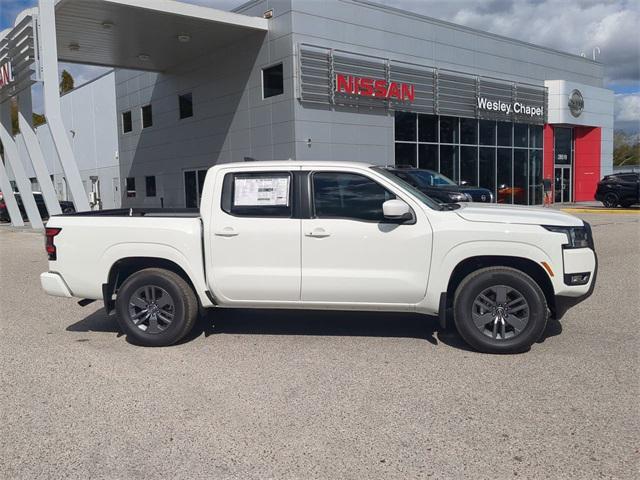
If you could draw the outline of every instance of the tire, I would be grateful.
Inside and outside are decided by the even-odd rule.
[[[510,267],[490,267],[478,270],[468,275],[460,284],[456,290],[454,298],[454,320],[457,330],[465,341],[476,350],[487,353],[518,353],[528,350],[541,336],[546,328],[549,312],[545,296],[538,284],[527,274]],[[491,307],[491,300],[495,301]]]
[[[137,272],[128,277],[117,293],[116,308],[118,322],[130,341],[139,345],[153,347],[171,345],[179,341],[192,330],[198,314],[198,303],[192,288],[182,277],[171,271],[158,268],[149,268]]]
[[[72,207],[68,207],[64,209],[62,213],[64,214],[68,214],[75,213],[75,209]]]
[[[607,192],[609,193],[606,193],[602,202],[605,207],[610,208],[614,208],[618,206],[619,200],[618,195],[612,192]]]

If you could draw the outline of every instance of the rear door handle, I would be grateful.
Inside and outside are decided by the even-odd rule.
[[[225,227],[220,230],[214,232],[214,235],[218,236],[227,237],[231,237],[236,236],[239,234],[235,229],[234,227]]]
[[[304,234],[309,237],[322,238],[327,237],[331,235],[328,231],[321,227],[318,227]]]

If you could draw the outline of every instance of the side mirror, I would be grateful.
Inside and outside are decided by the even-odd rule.
[[[411,208],[404,201],[396,199],[391,199],[393,200],[388,200],[383,203],[383,214],[386,219],[395,220],[408,220],[412,219]]]

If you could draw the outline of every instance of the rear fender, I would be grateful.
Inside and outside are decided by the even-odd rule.
[[[109,283],[109,275],[112,268],[119,260],[136,257],[167,260],[176,264],[187,274],[203,307],[208,307],[213,305],[206,293],[207,290],[202,265],[203,259],[200,251],[194,253],[194,258],[190,259],[186,257],[183,253],[175,248],[165,244],[147,243],[125,243],[115,245],[106,250],[102,256],[99,263],[99,267],[102,285]]]

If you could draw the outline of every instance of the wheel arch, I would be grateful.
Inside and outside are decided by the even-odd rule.
[[[184,269],[174,261],[165,258],[155,257],[125,257],[118,260],[112,265],[107,276],[107,282],[102,285],[104,304],[108,314],[115,308],[115,302],[113,296],[128,278],[136,272],[149,268],[158,268],[174,272],[186,281],[196,295],[196,297],[200,303],[198,291],[190,277]]]
[[[490,256],[475,256],[466,258],[458,263],[453,270],[448,283],[446,292],[447,304],[447,308],[452,305],[455,292],[457,288],[464,278],[473,272],[486,267],[509,267],[520,271],[530,276],[541,288],[545,296],[548,305],[552,313],[555,314],[555,295],[553,285],[547,273],[542,266],[530,259],[522,257],[510,256],[488,255]]]

